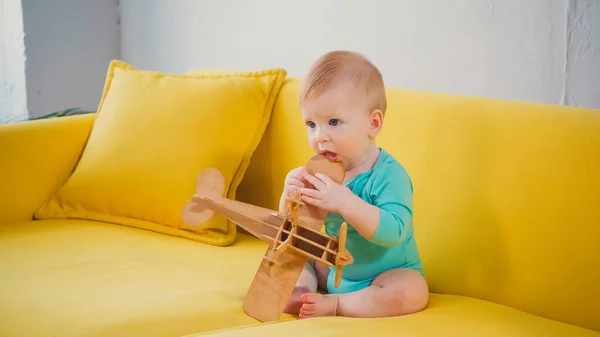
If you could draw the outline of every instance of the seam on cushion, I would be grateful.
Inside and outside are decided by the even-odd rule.
[[[56,193],[68,182],[74,172],[77,170],[89,144],[89,141],[96,125],[96,121],[101,111],[102,107],[111,88],[115,72],[115,68],[119,67],[136,69],[131,66],[119,60],[112,60],[109,65],[106,74],[103,91],[101,95],[100,102],[95,113],[87,136],[83,143],[82,149],[77,158],[66,180],[57,190],[42,206],[38,207],[34,213],[41,209],[48,207],[49,203],[56,197]]]
[[[123,62],[117,60],[113,60],[110,64],[106,75],[104,88],[101,97],[100,102],[98,106],[87,137],[83,145],[83,148],[71,173],[71,174],[75,171],[79,164],[81,159],[83,156],[88,145],[90,137],[96,125],[97,118],[100,114],[109,92],[112,87],[112,83],[115,75],[115,71],[117,68],[130,70],[134,68]]]
[[[183,229],[168,226],[153,221],[136,218],[130,218],[117,215],[85,210],[81,212],[71,212],[63,210],[60,214],[54,214],[49,217],[42,216],[35,219],[40,220],[63,219],[72,219],[94,221],[117,226],[122,226],[139,230],[151,232],[175,237],[218,246],[223,248],[231,244],[228,240],[219,239],[216,235],[215,237],[211,236],[207,238],[203,235],[210,231],[198,232],[190,231]],[[129,224],[123,221],[114,221],[114,219],[102,219],[103,216],[118,218],[123,218],[156,225],[157,229],[136,226],[133,224]]]
[[[276,73],[275,81],[271,81],[270,85],[268,97],[263,107],[263,111],[260,124],[241,161],[234,175],[227,194],[229,198],[235,199],[239,185],[244,177],[252,157],[264,136],[266,129],[270,123],[275,102],[287,74],[286,70],[283,70]],[[228,231],[233,230],[235,234],[233,237],[236,237],[238,233],[236,224],[227,219]]]
[[[114,60],[115,65],[122,65],[121,69],[131,71],[146,73],[146,74],[159,77],[171,77],[185,79],[210,79],[233,78],[253,78],[269,76],[286,76],[287,72],[284,68],[275,68],[253,71],[240,71],[228,73],[216,74],[184,74],[168,73],[150,70],[137,69],[120,60]]]
[[[258,71],[248,72],[237,72],[225,74],[216,74],[212,75],[208,74],[200,74],[196,75],[190,74],[166,74],[162,73],[161,75],[166,76],[174,76],[184,78],[191,78],[210,79],[233,78],[237,77],[240,78],[253,78],[269,76],[279,76],[283,73],[285,77],[286,71],[282,68],[272,68]]]
[[[264,135],[266,129],[270,122],[275,101],[275,100],[279,93],[284,80],[287,74],[286,70],[280,69],[282,70],[269,70],[254,72],[255,73],[268,73],[272,76],[275,75],[275,81],[270,81],[267,98],[264,105],[260,123],[253,138],[243,156],[234,174],[227,192],[228,199],[236,199],[237,190],[246,173],[251,159]],[[231,237],[232,243],[238,235],[237,226],[238,225],[226,218],[227,226],[227,231],[234,233]]]

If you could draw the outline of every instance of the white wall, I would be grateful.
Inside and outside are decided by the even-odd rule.
[[[600,107],[600,0],[579,0],[577,1],[569,1],[568,16],[569,28],[567,32],[567,39],[566,86],[565,100],[566,105]]]
[[[600,108],[600,0],[419,0],[314,0],[292,1],[270,0],[121,0],[122,29],[121,58],[137,67],[179,73],[201,67],[233,68],[250,70],[268,67],[285,67],[291,76],[304,76],[311,62],[323,53],[332,49],[353,49],[364,53],[380,67],[387,85],[470,95]]]
[[[118,0],[22,0],[26,53],[26,62],[27,98],[30,115],[37,116],[64,109],[80,107],[87,110],[95,111],[100,99],[108,66],[111,59],[120,58],[120,42]]]
[[[24,69],[25,67],[25,61],[23,36],[22,10],[20,1],[10,0],[0,0],[0,124],[19,121],[27,119],[26,82]]]

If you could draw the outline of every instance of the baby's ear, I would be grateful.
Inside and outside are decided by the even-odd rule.
[[[370,136],[373,137],[377,135],[381,130],[383,124],[383,120],[384,116],[382,111],[379,109],[376,109],[372,110],[369,116],[370,125],[369,132]]]

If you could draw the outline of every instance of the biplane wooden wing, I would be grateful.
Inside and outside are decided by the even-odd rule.
[[[223,177],[218,170],[210,168],[202,171],[199,175],[196,187],[196,195],[185,205],[182,216],[185,222],[190,225],[199,225],[208,221],[215,211],[237,224],[251,234],[269,244],[244,300],[243,309],[247,314],[263,322],[278,320],[308,259],[314,259],[326,265],[338,268],[336,275],[335,286],[337,287],[341,278],[343,266],[353,262],[352,256],[345,250],[346,224],[342,225],[339,243],[336,238],[328,236],[320,231],[324,221],[318,217],[319,212],[310,205],[304,205],[297,194],[291,196],[289,212],[285,214],[265,208],[229,199],[222,197],[224,182]],[[335,175],[334,169],[326,166],[321,157],[312,157],[312,163],[317,163]],[[315,172],[320,171],[314,164],[309,170]]]

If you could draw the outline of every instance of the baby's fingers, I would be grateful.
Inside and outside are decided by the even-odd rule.
[[[310,175],[311,174],[306,174],[304,177],[308,182],[312,184],[315,188],[320,189],[326,186],[325,183],[314,176]]]
[[[300,194],[308,196],[314,198],[321,198],[321,192],[317,190],[305,188],[300,188],[298,191]]]
[[[314,198],[311,197],[306,195],[302,195],[302,200],[307,203],[316,207],[321,207],[322,205],[322,201],[318,199]]]
[[[292,186],[303,187],[304,187],[304,183],[301,179],[292,177],[291,177],[289,178],[288,179],[288,185]]]

